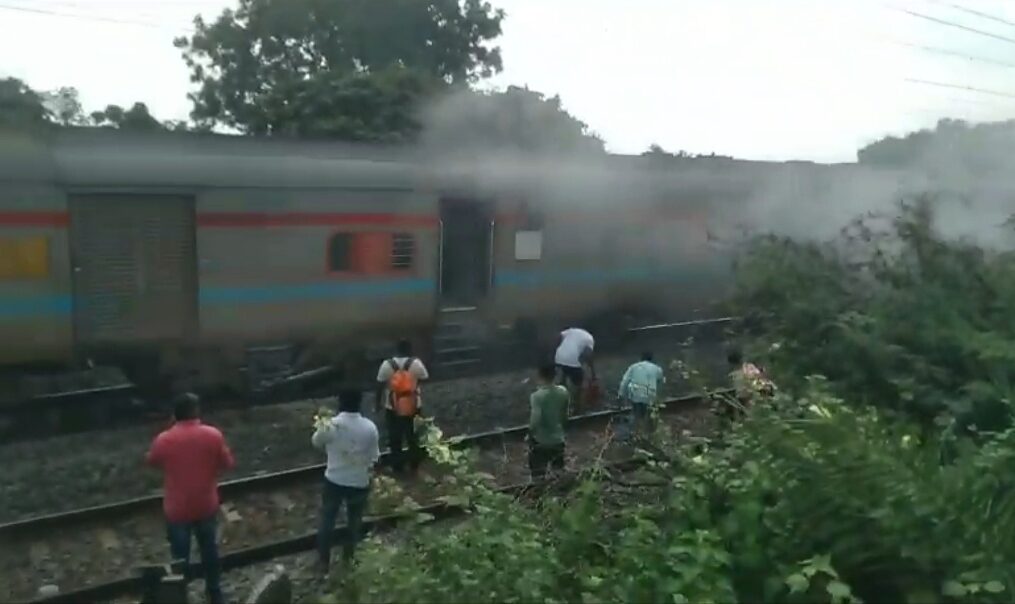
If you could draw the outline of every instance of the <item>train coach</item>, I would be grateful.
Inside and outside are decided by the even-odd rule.
[[[444,158],[415,149],[400,150],[177,134],[139,135],[93,130],[65,130],[42,138],[6,135],[0,143],[0,340],[0,365],[20,376],[100,367],[121,369],[129,379],[184,382],[191,388],[226,384],[242,388],[255,351],[281,351],[291,365],[304,369],[375,359],[395,337],[409,337],[429,360],[446,370],[478,364],[491,353],[532,349],[572,322],[593,321],[603,332],[619,327],[623,315],[637,321],[710,319],[728,283],[729,257],[708,243],[711,209],[744,195],[743,184],[704,188],[657,177],[639,161],[611,157],[587,162],[531,162],[519,157]]]

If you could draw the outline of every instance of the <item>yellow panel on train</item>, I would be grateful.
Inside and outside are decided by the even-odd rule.
[[[49,242],[47,237],[32,237],[6,238],[0,237],[0,280],[42,279],[49,276]]]

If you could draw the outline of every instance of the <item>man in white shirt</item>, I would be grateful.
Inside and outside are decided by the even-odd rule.
[[[330,553],[335,522],[342,503],[346,504],[348,537],[343,545],[343,560],[351,561],[357,541],[362,537],[362,520],[369,492],[372,470],[380,456],[378,431],[375,424],[360,413],[362,397],[361,391],[350,389],[340,393],[339,413],[318,425],[312,437],[313,447],[326,450],[327,456],[320,523],[318,531],[318,547],[320,562],[325,572],[330,565]]]
[[[562,381],[571,391],[573,401],[577,401],[584,381],[584,365],[588,366],[593,379],[595,375],[593,360],[594,338],[586,329],[576,328],[570,328],[561,332],[559,342],[555,354],[555,363],[562,376]]]
[[[406,340],[402,340],[397,343],[396,356],[381,363],[377,376],[377,386],[376,403],[378,408],[383,400],[385,419],[392,468],[394,472],[401,473],[405,465],[403,445],[407,443],[410,469],[415,472],[421,460],[417,436],[415,432],[414,417],[395,414],[391,393],[387,390],[389,382],[399,369],[406,369],[416,380],[417,384],[430,378],[428,372],[422,361],[412,356],[412,344]],[[422,403],[421,392],[417,386],[416,399],[416,407],[421,410]]]

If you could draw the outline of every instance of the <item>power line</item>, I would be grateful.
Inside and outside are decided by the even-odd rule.
[[[1012,63],[994,59],[964,54],[953,50],[937,47],[911,43],[903,41],[886,39],[885,41],[895,44],[908,47],[922,50],[933,53],[960,58],[973,62],[983,63],[1006,68],[1015,68],[1015,63]]]
[[[913,11],[904,8],[887,5],[890,8],[913,16],[922,19],[942,25],[959,29],[977,34],[994,39],[1010,43],[1015,45],[1015,38],[1012,38],[970,27],[961,24],[927,15]]]
[[[165,24],[147,21],[123,19],[93,15],[88,15],[67,13],[41,8],[34,8],[4,4],[0,4],[0,10],[4,10],[75,19],[87,20],[125,25],[141,26],[145,27],[163,29],[172,29],[190,32],[195,31],[187,27],[180,27],[166,26]]]
[[[949,2],[944,2],[941,0],[927,0],[936,4],[948,6],[956,10],[963,12],[989,20],[1015,27],[1015,22],[1010,21],[996,16]]]
[[[937,82],[912,78],[906,78],[904,81],[925,85],[962,90],[995,96],[1015,99],[1015,94],[978,88],[974,87],[948,83]]]

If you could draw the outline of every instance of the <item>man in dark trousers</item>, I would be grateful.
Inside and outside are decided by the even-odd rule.
[[[401,473],[405,466],[405,456],[402,445],[408,444],[409,467],[413,472],[417,469],[421,459],[414,423],[415,417],[420,411],[422,404],[419,383],[428,379],[428,372],[422,361],[412,355],[412,344],[406,340],[400,340],[397,345],[397,355],[381,363],[377,376],[376,400],[379,407],[383,402],[392,469],[397,473]],[[409,380],[412,384],[411,401],[407,402],[415,408],[406,410],[403,406],[409,393],[393,392],[393,383],[404,383]]]
[[[209,601],[213,604],[220,604],[225,601],[221,590],[216,527],[216,518],[219,508],[218,479],[222,472],[234,467],[234,458],[221,432],[212,426],[203,424],[199,418],[199,399],[195,394],[187,393],[177,397],[174,403],[174,424],[155,438],[146,457],[146,463],[163,471],[164,487],[164,500],[163,505],[171,554],[174,560],[183,560],[189,564],[192,536],[196,539],[199,547]]]
[[[319,562],[325,573],[330,565],[332,536],[336,519],[343,501],[346,507],[348,538],[343,547],[343,561],[352,561],[355,545],[362,535],[362,520],[368,497],[372,471],[379,458],[378,432],[375,424],[361,414],[362,392],[358,389],[346,389],[339,395],[339,414],[319,423],[312,437],[312,446],[326,451],[327,459],[322,499],[322,509],[318,535]]]

